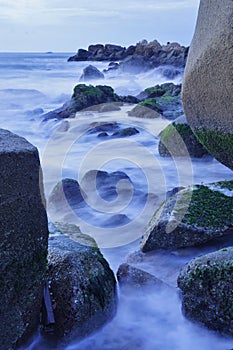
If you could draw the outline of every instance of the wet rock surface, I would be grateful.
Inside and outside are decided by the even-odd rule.
[[[66,225],[60,226],[61,232],[72,231],[72,236],[75,237],[75,241],[70,239],[63,234],[53,237],[49,241],[48,270],[48,276],[54,309],[55,323],[54,327],[55,335],[64,343],[73,339],[81,339],[102,326],[113,317],[116,311],[116,283],[114,275],[107,262],[103,257],[94,240],[86,235],[80,234],[79,229],[75,236],[74,226]]]
[[[0,218],[0,300],[1,304],[0,321],[0,348],[9,350],[17,347],[29,337],[39,324],[39,318],[45,279],[48,236],[47,217],[44,205],[43,186],[41,182],[41,171],[38,150],[23,138],[1,129],[0,134]]]
[[[191,319],[199,322],[211,329],[229,335],[233,336],[233,298],[232,294],[233,284],[232,276],[233,270],[233,248],[229,247],[197,258],[190,261],[181,271],[178,278],[178,285],[182,292],[182,305],[185,315]]]

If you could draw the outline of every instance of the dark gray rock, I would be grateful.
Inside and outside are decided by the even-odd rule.
[[[233,297],[232,293],[233,287],[233,281],[232,277],[233,269],[233,247],[225,248],[219,251],[202,256],[192,260],[182,269],[178,278],[178,286],[182,291],[183,296],[182,301],[182,305],[185,315],[191,319],[199,322],[211,329],[228,335],[233,336]]]
[[[0,319],[0,349],[14,349],[27,339],[39,324],[39,317],[45,279],[48,232],[41,172],[40,163],[37,149],[24,139],[5,130],[0,130],[0,248],[0,302],[1,306]]]
[[[141,248],[144,252],[159,248],[168,249],[173,249],[201,245],[215,238],[232,233],[233,216],[232,212],[233,204],[232,190],[227,192],[228,187],[232,188],[232,181],[229,182],[212,184],[207,186],[199,185],[187,188],[170,197],[159,209],[151,220],[143,237]]]
[[[67,208],[72,207],[73,209],[77,209],[81,207],[85,206],[85,200],[86,196],[76,180],[68,178],[64,178],[66,179],[63,179],[59,182],[57,184],[53,189],[49,196],[48,201],[48,207],[51,212],[64,212]]]
[[[160,139],[158,147],[159,152],[160,156],[165,157],[192,157],[201,158],[208,155],[208,152],[198,140],[187,123],[185,116],[181,116],[176,119],[163,130],[159,135]]]
[[[86,235],[80,234],[79,229],[76,235],[76,242],[62,235],[49,239],[48,272],[48,276],[52,298],[54,304],[55,326],[54,330],[57,337],[66,342],[72,339],[81,339],[102,326],[113,317],[116,311],[116,283],[114,275],[107,262],[103,257],[95,243],[95,241]],[[71,230],[74,238],[74,226],[63,225],[60,230],[65,233]]]
[[[120,61],[119,65],[109,67],[110,71],[117,68],[125,72],[138,73],[146,71],[162,65],[167,66],[184,67],[185,65],[188,52],[188,48],[176,43],[169,43],[166,45],[162,45],[156,40],[149,42],[143,40],[135,45],[132,45],[127,48],[116,45],[107,44],[105,45],[98,44],[89,46],[88,50],[79,49],[76,55],[69,58],[68,61]],[[167,74],[174,77],[175,71],[172,74],[171,69]]]
[[[116,131],[111,135],[114,137],[127,137],[132,136],[140,133],[139,132],[135,127],[129,127],[127,128],[126,128]]]
[[[85,68],[84,69],[82,74],[79,80],[82,81],[87,81],[100,79],[104,79],[104,74],[98,70],[95,66],[91,65],[90,65]]]
[[[135,267],[127,263],[123,263],[118,269],[117,274],[117,278],[119,283],[121,287],[129,287],[140,288],[144,286],[151,286],[159,288],[163,287],[167,285],[153,275],[137,267]]]

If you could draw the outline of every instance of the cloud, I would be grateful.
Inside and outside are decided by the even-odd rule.
[[[39,24],[55,24],[61,21],[68,21],[72,18],[81,18],[85,17],[89,18],[94,17],[103,18],[112,17],[127,18],[137,15],[139,17],[141,12],[151,14],[154,12],[163,11],[163,10],[170,11],[176,9],[182,9],[196,7],[198,0],[117,0],[103,0],[99,2],[96,2],[84,0],[52,0],[48,1],[44,0],[0,0],[0,4],[1,10],[0,15],[0,19],[16,22],[23,22],[27,21],[28,24],[36,25]]]

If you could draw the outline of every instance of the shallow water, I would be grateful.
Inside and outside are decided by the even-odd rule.
[[[218,180],[232,179],[232,172],[216,161],[208,157],[202,160],[186,158],[173,160],[160,157],[158,153],[158,134],[168,123],[166,119],[146,120],[128,117],[127,112],[133,107],[127,104],[119,111],[102,113],[92,112],[79,112],[75,119],[58,122],[52,120],[43,123],[41,114],[60,106],[71,97],[73,87],[77,84],[82,70],[88,63],[65,62],[71,54],[6,54],[0,53],[0,70],[1,78],[0,89],[1,126],[25,137],[39,148],[44,177],[45,194],[48,198],[55,184],[63,178],[68,177],[76,179],[83,184],[87,199],[87,205],[77,212],[68,206],[63,212],[55,212],[48,206],[48,214],[51,221],[59,220],[77,224],[83,232],[91,234],[95,238],[115,273],[121,263],[125,261],[127,255],[139,249],[139,240],[153,213],[165,197],[168,190],[178,186],[186,186],[193,183],[212,182]],[[168,350],[201,349],[226,350],[231,348],[233,342],[188,321],[182,316],[180,299],[176,284],[176,278],[180,267],[193,257],[202,252],[198,249],[172,252],[158,252],[148,254],[146,258],[139,257],[138,266],[154,274],[172,287],[161,291],[144,289],[119,292],[119,304],[116,317],[98,332],[81,342],[67,345],[66,350],[80,349],[111,350],[125,349]],[[156,70],[135,76],[119,74],[115,72],[107,74],[105,80],[91,83],[111,85],[120,94],[139,94],[144,88],[167,81]],[[102,197],[95,187],[85,186],[85,174],[92,170],[123,171],[131,180],[119,182],[116,187],[116,197],[112,201]],[[100,122],[117,122],[120,128],[135,127],[140,133],[129,137],[121,138],[110,135],[107,139],[99,138],[97,133],[92,132]],[[52,349],[51,345],[45,344],[38,334],[23,349]],[[115,227],[109,224],[118,215],[125,215],[128,219],[127,223],[119,224]],[[223,243],[218,241],[215,245],[204,247],[202,253],[220,248]],[[93,63],[101,70],[106,68],[107,63]]]

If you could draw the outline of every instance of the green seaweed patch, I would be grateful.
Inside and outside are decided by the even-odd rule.
[[[165,145],[169,143],[173,138],[177,137],[177,131],[183,140],[192,136],[193,133],[190,127],[186,124],[176,124],[172,123],[174,124],[170,124],[162,131],[161,135],[161,139],[162,141]]]
[[[138,103],[138,106],[141,106],[149,108],[158,112],[159,113],[163,112],[162,111],[160,107],[158,105],[156,101],[156,99],[154,99],[150,98]]]
[[[165,94],[166,93],[166,89],[161,85],[155,85],[157,86],[147,88],[146,90],[145,88],[145,91],[149,98],[152,98],[159,97]]]
[[[213,191],[206,186],[201,185],[197,186],[193,189],[191,200],[187,211],[182,220],[183,223],[197,227],[201,227],[207,229],[218,230],[233,225],[233,197],[229,197],[217,191]]]
[[[214,157],[225,165],[233,170],[233,135],[222,131],[216,131],[204,128],[194,129],[194,133],[199,140],[204,146],[212,155]]]

